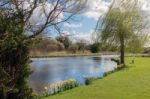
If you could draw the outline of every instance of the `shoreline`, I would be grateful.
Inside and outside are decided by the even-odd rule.
[[[42,55],[33,55],[35,56],[30,55],[30,58],[45,58],[58,57],[78,57],[91,56],[95,56],[108,55],[118,55],[120,54],[113,52],[115,53],[111,52],[113,53],[109,52],[105,52],[107,53],[85,53],[81,54],[83,53],[71,54],[72,53],[64,54],[56,54]],[[125,57],[150,57],[150,54],[126,54]]]
[[[29,56],[32,58],[44,58],[57,57],[72,57],[85,56],[95,56],[108,55],[115,55],[118,53],[85,53],[81,54],[82,53],[78,54],[57,54],[43,55],[39,55]]]

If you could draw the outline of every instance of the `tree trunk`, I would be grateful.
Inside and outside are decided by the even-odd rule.
[[[121,41],[120,44],[121,44],[120,47],[120,62],[121,64],[125,64],[124,57],[125,50],[124,47],[124,38],[123,38],[119,41]]]

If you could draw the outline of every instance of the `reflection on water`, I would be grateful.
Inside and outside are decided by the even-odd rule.
[[[31,67],[34,72],[33,73],[30,77],[29,80],[29,85],[37,92],[39,92],[43,90],[44,88],[44,86],[49,86],[50,84],[64,80],[71,79],[76,79],[79,83],[84,84],[84,77],[87,76],[91,76],[95,78],[103,76],[104,72],[107,72],[113,70],[117,67],[117,64],[115,62],[111,61],[111,57],[117,57],[115,56],[105,56],[99,57],[91,56],[85,57],[62,57],[44,58],[32,58],[33,62],[31,63]]]

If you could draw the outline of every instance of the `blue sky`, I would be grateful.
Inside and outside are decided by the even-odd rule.
[[[66,34],[71,35],[70,37],[73,38],[78,39],[76,38],[88,40],[92,39],[90,37],[96,26],[97,22],[98,21],[92,18],[89,18],[83,15],[76,15],[78,16],[74,16],[73,18],[74,19],[66,23],[60,24],[62,25],[61,30],[62,32]],[[52,29],[50,33],[48,34],[47,35],[51,37],[56,37],[54,36],[60,35],[56,33],[55,30]]]
[[[91,40],[91,37],[93,33],[97,23],[97,20],[92,19],[94,18],[89,18],[85,16],[81,15],[79,16],[76,18],[74,18],[78,20],[77,21],[73,21],[69,24],[70,23],[64,23],[64,32],[66,32],[68,34],[72,35],[71,38],[79,40],[82,39],[89,41]]]
[[[80,33],[87,33],[95,28],[95,26],[97,22],[98,21],[91,18],[89,18],[85,16],[80,15],[80,16],[74,18],[76,19],[68,23],[64,23],[64,31],[67,31],[73,33],[75,32]]]

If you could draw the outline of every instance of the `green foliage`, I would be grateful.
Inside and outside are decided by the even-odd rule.
[[[26,35],[25,35],[23,31],[24,29],[24,23],[21,21],[23,21],[20,17],[16,17],[16,16],[20,16],[22,15],[21,11],[20,13],[14,13],[14,16],[8,15],[7,16],[7,12],[3,12],[3,14],[0,14],[0,56],[0,99],[29,99],[33,98],[32,91],[33,90],[29,88],[27,82],[27,80],[30,74],[32,73],[29,67],[29,51],[30,45],[32,42],[32,40],[28,39]]]
[[[93,79],[92,77],[85,77],[85,85],[90,85],[92,83]]]
[[[31,73],[31,71],[28,65],[29,61],[29,55],[28,57],[29,51],[29,47],[30,43],[26,42],[23,42],[25,38],[27,37],[22,34],[8,34],[0,40],[0,73],[1,71],[0,78],[0,95],[1,99],[21,99],[28,99],[32,98],[32,91],[29,87],[28,89],[27,80],[27,79]]]
[[[117,63],[118,66],[120,64],[120,60],[116,58],[112,58],[111,61],[113,61]]]
[[[136,35],[132,36],[133,39],[128,40],[127,44],[126,45],[126,51],[132,53],[138,53],[143,51],[144,49],[144,47],[148,39],[148,36],[143,34],[142,35],[140,34],[141,35]]]
[[[146,47],[145,49],[144,47],[143,53],[149,54],[150,52],[150,47]]]
[[[115,44],[110,43],[112,42],[109,43],[108,41],[107,43],[105,42],[106,43],[100,42],[99,43],[101,52],[102,51],[115,52],[119,51],[118,50],[118,46]]]
[[[94,43],[93,45],[92,43],[90,50],[92,53],[96,53],[100,51],[100,44],[98,43]]]

